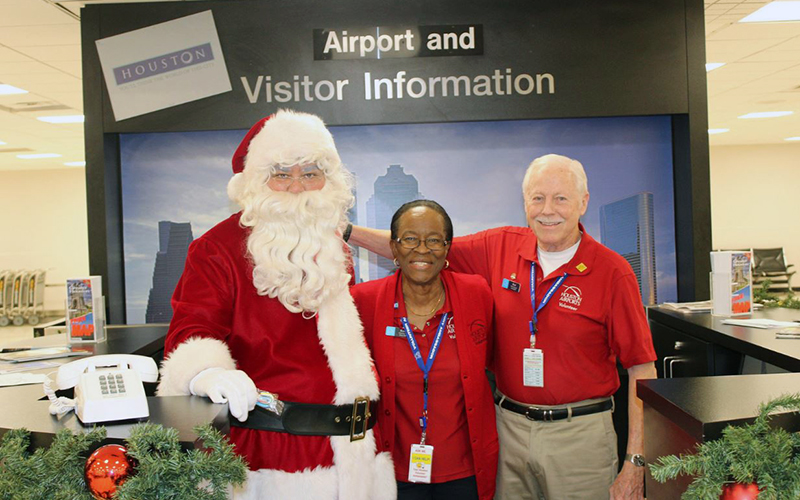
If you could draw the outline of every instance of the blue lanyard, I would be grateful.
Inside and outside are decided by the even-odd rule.
[[[530,282],[530,294],[533,313],[533,319],[529,323],[529,328],[531,336],[530,342],[531,348],[535,348],[535,336],[537,332],[537,315],[540,310],[545,307],[552,297],[557,289],[559,288],[567,276],[567,272],[560,276],[548,290],[537,308],[535,301],[535,263],[531,261]]]
[[[423,373],[423,411],[420,420],[420,424],[422,431],[422,435],[421,444],[424,444],[425,440],[427,425],[428,391],[428,378],[433,364],[438,353],[448,317],[448,313],[444,313],[441,319],[438,327],[426,361],[423,362],[420,350],[408,321],[407,317],[402,317],[401,322],[405,332],[407,340],[418,366]]]

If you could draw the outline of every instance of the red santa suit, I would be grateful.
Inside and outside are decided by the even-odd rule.
[[[260,295],[254,285],[254,264],[246,246],[251,228],[243,227],[240,213],[218,224],[190,246],[183,274],[172,299],[174,314],[167,337],[159,391],[161,396],[190,394],[190,381],[203,370],[216,367],[244,371],[260,389],[276,393],[284,401],[329,405],[351,405],[356,397],[367,397],[374,401],[379,399],[378,383],[355,306],[346,288],[324,299],[314,315],[291,312],[276,298]],[[395,499],[394,471],[389,453],[376,450],[375,434],[371,429],[363,440],[350,442],[350,436],[302,436],[285,433],[232,427],[230,437],[238,452],[247,458],[251,469],[244,490],[237,493],[237,498],[386,499]]]

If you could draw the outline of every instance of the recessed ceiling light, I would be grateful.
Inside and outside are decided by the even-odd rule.
[[[748,113],[740,116],[737,118],[744,119],[765,118],[786,116],[794,114],[792,111],[771,111],[769,112],[760,112]]]
[[[789,137],[784,139],[784,140],[789,141],[800,141],[800,136],[795,136],[793,137]]]
[[[0,145],[6,145],[7,143],[3,141],[0,140]]]
[[[22,89],[18,88],[11,85],[5,84],[0,84],[0,95],[4,95],[25,94],[29,91]]]
[[[731,130],[727,128],[716,128],[714,129],[708,129],[708,133],[711,135],[719,134],[728,132]]]
[[[66,166],[85,167],[86,163],[85,161],[73,161],[71,162],[65,162],[64,165]]]
[[[84,115],[58,115],[56,116],[51,116],[37,117],[38,120],[44,122],[57,124],[72,123],[84,123]]]
[[[32,159],[55,158],[60,157],[63,155],[52,153],[43,153],[39,154],[21,154],[17,155],[17,158],[24,159]]]
[[[765,5],[751,14],[740,20],[739,22],[746,23],[769,22],[781,22],[800,21],[800,1],[775,1]]]
[[[709,72],[720,67],[724,66],[726,63],[706,63],[706,71]]]

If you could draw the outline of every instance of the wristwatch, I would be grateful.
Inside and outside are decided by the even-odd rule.
[[[631,463],[637,467],[644,467],[646,464],[645,457],[640,454],[625,454],[624,460]]]

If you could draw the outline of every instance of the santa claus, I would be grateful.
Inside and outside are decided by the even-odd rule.
[[[341,234],[347,223],[345,212],[353,205],[352,176],[342,165],[331,135],[318,116],[288,111],[280,111],[252,126],[233,156],[234,175],[228,185],[228,195],[243,209],[204,234],[190,246],[183,274],[172,299],[174,313],[167,338],[158,394],[162,396],[195,394],[228,405],[233,418],[230,439],[251,467],[245,487],[236,493],[236,498],[395,499],[394,471],[389,454],[380,450],[367,401],[375,402],[380,397],[373,364],[362,336],[362,327],[348,289],[350,277]],[[282,403],[273,402],[262,390],[275,393]]]

